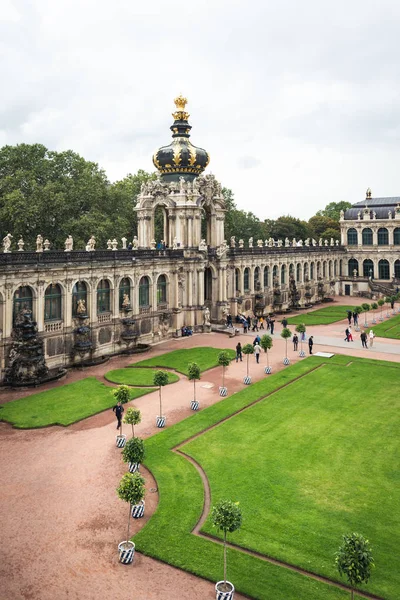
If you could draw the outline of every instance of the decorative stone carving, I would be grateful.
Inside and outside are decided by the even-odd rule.
[[[335,245],[338,246],[339,246],[339,240],[336,240]]]
[[[10,251],[11,243],[12,243],[11,241],[13,237],[9,232],[3,239],[3,252],[5,253],[9,253]]]
[[[324,240],[324,245],[327,246],[328,246],[329,243],[327,239]]]
[[[258,240],[257,241],[257,246],[261,248],[263,247],[263,241],[264,240],[260,239]]]
[[[319,244],[319,246],[323,246],[323,239],[321,238],[319,238],[318,246]]]
[[[308,247],[310,244],[310,238],[306,238],[305,242],[304,240],[304,245]]]
[[[112,241],[112,250],[115,251],[117,250],[118,243],[116,238],[115,237]]]
[[[235,236],[231,236],[230,241],[230,246],[231,248],[235,248],[236,246]]]
[[[36,252],[43,252],[43,238],[39,233],[36,239]]]
[[[122,245],[122,249],[127,249],[127,239],[126,237],[122,237],[121,239]]]
[[[344,220],[344,212],[342,209],[340,212],[340,221]]]
[[[77,303],[77,307],[76,311],[78,315],[86,315],[86,309],[85,300],[83,299],[78,299]]]
[[[270,247],[274,247],[275,245],[275,241],[271,236],[268,241],[268,246]]]
[[[73,239],[71,235],[68,235],[68,236],[65,241],[65,252],[68,252],[73,250]]]
[[[134,236],[132,243],[132,249],[134,250],[138,249],[139,245],[138,239],[137,236]]]
[[[334,246],[334,240],[331,236],[330,242],[330,246]]]
[[[253,237],[250,237],[249,240],[249,248],[253,248]]]
[[[18,242],[18,251],[24,251],[24,242],[22,237],[21,237]]]
[[[288,237],[286,237],[285,240],[285,247],[290,247],[290,241]]]
[[[107,244],[107,249],[110,250],[112,249],[112,243],[111,239],[108,239]]]
[[[172,247],[173,249],[177,249],[178,247],[177,237],[175,236],[173,239],[173,243]]]
[[[94,236],[92,235],[89,239],[86,246],[86,250],[89,251],[94,251],[95,249],[96,241]]]
[[[208,307],[206,307],[203,312],[203,324],[206,326],[210,326],[210,311]]]
[[[206,241],[205,239],[201,239],[201,241],[199,245],[199,251],[207,251],[207,246]]]
[[[278,247],[282,247],[283,245],[283,241],[280,239],[278,239],[277,245]]]
[[[43,246],[44,244],[44,251],[49,251],[50,247],[50,245],[51,245],[49,240],[47,239],[45,239]]]
[[[153,239],[150,243],[150,248],[151,250],[155,250],[156,248],[156,241]]]
[[[313,238],[312,241],[312,246],[316,246],[317,244],[316,240]]]

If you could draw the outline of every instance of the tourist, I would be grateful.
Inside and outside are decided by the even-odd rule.
[[[124,411],[124,407],[122,405],[120,401],[118,401],[117,405],[114,406],[112,410],[115,412],[117,420],[117,429],[120,429],[122,425],[121,423],[122,415]]]
[[[247,317],[248,330],[249,328],[250,330],[251,324],[251,318],[249,314]]]
[[[274,333],[274,328],[275,320],[272,318],[270,318],[270,331],[272,336]]]
[[[357,326],[358,324],[358,314],[357,312],[353,312],[353,320],[354,326]]]
[[[259,335],[257,335],[254,340],[253,342],[253,346],[255,346],[255,345],[260,343],[261,339]]]
[[[288,323],[286,318],[285,317],[282,321],[282,327],[285,328],[286,328]]]
[[[353,342],[352,329],[350,325],[349,324],[348,331],[348,341],[351,342],[349,341]]]
[[[305,331],[301,333],[301,340],[302,342],[306,341],[306,330],[303,330]],[[302,325],[303,325],[304,329],[306,329],[305,326],[304,322]]]
[[[237,363],[240,358],[241,363],[242,361],[242,347],[240,342],[239,342],[236,347],[236,361]]]
[[[362,347],[366,347],[364,348],[368,349],[367,342],[367,335],[365,331],[362,331],[360,338],[362,343]]]
[[[309,347],[309,353],[311,356],[313,352],[312,351],[314,342],[313,341],[313,336],[310,336],[308,343]]]
[[[299,342],[298,337],[296,333],[292,336],[294,337],[292,339],[294,347],[294,351],[297,351],[298,347],[298,340]]]
[[[372,329],[371,329],[369,333],[369,341],[371,349],[373,347],[373,343],[375,335]]]
[[[344,338],[344,342],[345,341],[349,342],[349,328],[346,328],[345,332],[345,336],[347,337]]]
[[[256,331],[258,332],[259,328],[258,330],[258,317],[254,317],[253,322],[253,326],[252,330],[253,332]]]
[[[261,316],[259,320],[259,325],[261,331],[261,329],[264,330],[264,320],[262,316]]]
[[[254,345],[254,355],[255,353],[256,362],[259,363],[259,360],[261,351],[261,347],[258,342]]]
[[[352,312],[351,310],[347,310],[347,315],[349,326],[351,323],[352,316]]]

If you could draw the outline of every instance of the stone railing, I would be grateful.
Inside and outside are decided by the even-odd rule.
[[[103,323],[110,322],[112,317],[112,314],[110,313],[103,313],[97,315],[98,321],[99,323]]]
[[[50,322],[45,322],[45,332],[57,332],[62,330],[63,326],[63,322],[61,321],[54,321]]]

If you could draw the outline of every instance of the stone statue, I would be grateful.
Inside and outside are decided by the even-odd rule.
[[[290,241],[288,237],[286,237],[285,240],[285,247],[290,247]]]
[[[283,241],[280,239],[278,239],[277,245],[278,247],[282,247],[283,245]]]
[[[185,194],[185,181],[184,177],[180,176],[179,178],[180,190],[180,194]]]
[[[36,239],[36,252],[42,252],[43,250],[43,238],[39,233]]]
[[[153,239],[150,244],[150,246],[151,250],[155,250],[156,248],[156,241]]]
[[[354,279],[355,278],[357,277],[357,269],[354,269],[353,272]]]
[[[118,246],[118,242],[116,238],[115,237],[112,241],[112,250],[115,251],[116,251]]]
[[[328,246],[329,243],[327,239],[324,240],[324,245],[327,246]]]
[[[68,235],[67,239],[65,241],[65,251],[68,252],[73,250],[73,239],[71,235]]]
[[[86,247],[87,251],[94,251],[95,249],[96,241],[94,236],[92,235],[88,241],[87,245]]]
[[[310,244],[310,238],[308,238],[304,241],[304,245],[308,247]]]
[[[244,241],[243,239],[239,239],[239,248],[244,248]]]
[[[388,218],[391,219],[392,219],[392,212],[390,209],[388,212]],[[376,216],[376,213],[375,214]]]
[[[51,245],[49,240],[47,239],[45,239],[44,244],[44,249],[45,251],[49,251],[50,247],[50,245]]]
[[[268,246],[270,247],[274,247],[275,245],[275,241],[271,236],[268,241]]]
[[[303,240],[301,239],[297,242],[297,246],[302,247],[303,245]]]
[[[318,246],[319,244],[319,246],[323,246],[323,239],[321,238],[319,238]]]
[[[249,248],[253,248],[253,237],[250,237],[249,240]]]
[[[330,246],[334,246],[334,240],[331,236],[330,242]]]
[[[178,247],[177,237],[176,236],[173,238],[173,242],[172,247],[173,249],[177,249]]]
[[[235,248],[236,246],[235,236],[231,236],[230,241],[230,246],[231,248]]]
[[[264,240],[260,239],[258,240],[257,241],[257,246],[261,248],[263,247],[263,241]]]
[[[11,244],[11,240],[13,237],[9,232],[3,239],[3,252],[5,253],[9,253],[10,251]]]
[[[361,211],[359,210],[357,214],[357,219],[360,220],[361,218]]]
[[[376,211],[374,211],[372,212],[373,216],[373,219],[376,220]]]
[[[207,246],[206,241],[205,239],[201,239],[199,246],[199,251],[207,251]]]
[[[124,293],[123,295],[122,308],[126,309],[129,308],[130,308],[130,300],[128,294]]]
[[[23,251],[24,249],[24,242],[22,236],[18,242],[18,251]]]
[[[338,246],[339,246],[339,240],[336,240],[335,245]]]
[[[86,310],[85,301],[84,299],[78,299],[77,304],[77,314],[82,315],[86,314]]]
[[[139,245],[137,236],[134,236],[132,243],[132,249],[134,250],[138,249]]]
[[[140,190],[140,193],[142,196],[145,195],[146,187],[144,182],[142,182]]]
[[[344,220],[344,212],[342,209],[340,212],[340,220]]]
[[[292,247],[296,247],[297,243],[296,238],[293,238],[292,243]]]
[[[126,249],[127,247],[127,239],[128,238],[125,237],[121,238],[122,244],[122,249]]]
[[[316,240],[313,238],[312,241],[312,246],[316,246],[317,244]]]
[[[111,239],[108,239],[107,244],[107,249],[110,250],[112,249],[112,244]]]
[[[208,307],[206,307],[203,312],[203,324],[207,326],[210,326],[210,311]]]
[[[195,178],[193,181],[193,192],[194,194],[198,194],[199,192],[199,182],[198,178]]]

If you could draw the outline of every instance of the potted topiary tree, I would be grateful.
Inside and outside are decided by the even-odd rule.
[[[124,564],[128,564],[132,563],[134,555],[135,545],[129,538],[130,521],[131,507],[135,506],[142,502],[144,497],[145,491],[144,485],[145,481],[143,477],[138,473],[126,473],[122,478],[116,492],[121,499],[129,504],[127,535],[127,539],[118,545],[119,557],[119,561]]]
[[[355,313],[359,316],[363,310],[361,306],[356,306],[353,311]],[[360,329],[358,321],[358,317],[357,319],[357,323],[355,327],[355,331],[359,332],[360,330]]]
[[[371,309],[374,311],[378,309],[378,304],[374,302],[374,303],[371,304]],[[372,324],[376,324],[376,316],[375,312],[373,313]]]
[[[191,401],[191,409],[195,411],[199,410],[199,402],[196,398],[196,380],[200,380],[201,372],[199,365],[196,363],[189,363],[188,368],[188,379],[193,381],[193,398]]]
[[[130,473],[133,473],[139,470],[145,454],[144,443],[142,439],[137,437],[134,437],[128,440],[122,452],[122,458],[125,463],[128,463]]]
[[[361,535],[357,533],[343,536],[343,542],[336,554],[335,560],[340,576],[345,575],[351,587],[351,600],[354,598],[354,587],[358,584],[367,583],[371,574],[371,568],[374,567],[374,560],[371,553],[371,549],[368,541]]]
[[[113,395],[117,403],[120,402],[124,404],[128,402],[130,398],[130,388],[125,385],[120,385],[112,391]],[[116,437],[116,446],[119,448],[124,448],[126,441],[126,435],[122,433],[122,422],[120,427],[119,432]]]
[[[267,334],[265,334],[261,337],[260,344],[261,346],[264,350],[266,354],[267,364],[267,365],[264,369],[265,374],[271,374],[272,370],[272,368],[269,364],[268,351],[272,348],[273,344],[273,340],[271,336]]]
[[[168,373],[161,370],[157,370],[154,375],[153,381],[154,385],[159,387],[160,414],[156,419],[156,425],[159,429],[165,427],[166,421],[166,417],[162,415],[162,387],[168,384]]]
[[[134,425],[140,424],[141,420],[141,414],[140,410],[133,407],[131,407],[127,409],[123,422],[127,424],[131,424],[132,428],[132,437],[134,437]]]
[[[243,380],[244,384],[249,385],[251,382],[251,378],[249,374],[249,358],[251,354],[254,354],[254,348],[252,344],[248,343],[243,346],[242,351],[246,356],[247,354],[247,373]]]
[[[285,357],[283,361],[283,364],[287,366],[288,365],[290,364],[290,361],[287,355],[288,354],[287,349],[287,342],[289,338],[290,338],[292,334],[290,330],[286,327],[282,329],[281,336],[284,340],[285,338]]]
[[[218,356],[217,361],[220,366],[222,366],[222,385],[219,389],[219,395],[222,396],[226,396],[227,394],[227,389],[225,386],[225,368],[230,365],[231,360],[227,352],[225,351],[221,351]]]
[[[300,349],[299,356],[301,357],[305,357],[305,352],[303,349],[303,341],[304,335],[306,331],[306,327],[305,324],[298,324],[295,329],[298,334],[299,332],[300,338]]]
[[[389,296],[385,297],[385,303],[388,305],[386,309],[386,318],[389,318],[390,316],[389,307],[391,302],[391,298],[392,297]]]
[[[370,309],[370,305],[367,303],[363,303],[361,306],[362,309],[365,314],[364,317],[364,327],[367,327],[368,323],[367,322],[367,313]]]
[[[383,315],[383,305],[385,304],[385,300],[382,298],[378,300],[378,304],[381,308],[381,313],[379,319],[381,321],[383,321],[384,320]]]
[[[242,515],[239,503],[228,500],[222,500],[215,505],[212,509],[212,520],[213,524],[218,530],[223,532],[224,538],[224,580],[216,583],[216,600],[230,600],[233,598],[234,590],[233,584],[227,580],[226,540],[227,538],[227,532],[232,533],[240,528],[242,523]]]

